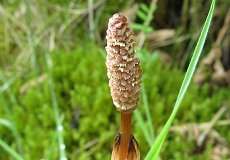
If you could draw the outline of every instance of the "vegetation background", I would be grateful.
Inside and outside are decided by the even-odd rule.
[[[134,115],[134,124],[133,128],[141,149],[141,154],[143,158],[160,130],[170,115],[196,41],[210,6],[210,1],[204,0],[154,0],[150,1],[138,0],[87,0],[0,0],[0,160],[16,159],[35,160],[48,160],[63,159],[93,160],[110,159],[112,143],[118,129],[119,116],[113,106],[109,91],[105,65],[105,32],[109,18],[113,13],[120,12],[129,17],[131,25],[137,36],[137,54],[140,58],[143,74],[141,98],[138,109]],[[229,0],[218,0],[211,29],[210,29],[201,60],[193,81],[185,98],[161,153],[161,159],[194,160],[217,160],[230,159],[230,134],[229,130],[230,120],[230,20]]]

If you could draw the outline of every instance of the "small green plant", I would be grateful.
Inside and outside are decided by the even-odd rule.
[[[157,8],[156,3],[157,2],[156,0],[152,0],[150,6],[150,7],[145,4],[141,3],[139,8],[137,12],[137,17],[143,22],[139,23],[133,23],[131,26],[132,29],[136,31],[140,31],[139,37],[138,48],[141,49],[143,47],[146,36],[148,33],[153,31],[153,29],[150,24],[153,18],[154,12],[155,12]]]

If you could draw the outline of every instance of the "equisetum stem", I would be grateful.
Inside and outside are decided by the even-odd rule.
[[[119,160],[126,160],[128,156],[129,144],[132,134],[131,125],[132,112],[121,112],[121,118],[120,135],[121,135],[119,151]]]

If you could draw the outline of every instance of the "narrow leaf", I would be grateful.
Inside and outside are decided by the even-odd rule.
[[[142,31],[145,33],[148,33],[152,31],[152,28],[151,27],[139,24],[135,24],[137,23],[131,25],[131,27],[132,29]]]
[[[152,120],[150,113],[148,101],[147,96],[145,91],[145,87],[143,83],[142,88],[142,94],[144,106],[145,112],[145,114],[147,118],[147,123],[150,136],[151,140],[151,145],[154,139],[154,131],[153,127]]]
[[[147,13],[150,11],[150,10],[147,5],[142,3],[141,5],[140,3],[140,9]]]
[[[23,158],[13,149],[6,143],[0,138],[0,147],[1,147],[12,157],[16,160],[23,160]]]
[[[148,17],[145,13],[140,10],[138,10],[137,13],[138,16],[141,20],[146,21],[146,20]]]
[[[147,142],[150,147],[152,145],[152,141],[151,136],[148,131],[147,128],[147,127],[141,115],[140,111],[136,110],[134,113],[134,115],[138,125],[142,131],[143,134],[145,139]]]

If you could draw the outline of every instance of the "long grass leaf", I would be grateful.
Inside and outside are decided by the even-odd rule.
[[[0,125],[1,125],[7,128],[13,132],[14,131],[14,127],[10,121],[9,120],[0,118]]]
[[[62,119],[60,115],[59,110],[57,99],[55,91],[55,86],[54,86],[52,77],[51,68],[53,67],[51,58],[48,52],[47,54],[46,52],[45,57],[47,65],[48,79],[48,84],[51,96],[51,99],[54,113],[56,125],[56,132],[58,140],[59,156],[59,160],[67,160],[66,154],[65,151],[65,145],[63,135],[63,130]]]
[[[149,17],[145,14],[145,13],[140,10],[138,10],[137,13],[138,17],[144,21]]]
[[[19,154],[6,143],[0,138],[0,147],[1,147],[12,157],[16,160],[24,160]]]
[[[150,113],[149,106],[147,96],[145,91],[145,87],[146,86],[142,85],[142,96],[144,105],[145,113],[145,114],[147,118],[147,123],[150,136],[151,141],[151,145],[154,139],[154,131],[152,121],[153,123]]]
[[[140,112],[141,111],[136,110],[134,113],[134,115],[138,125],[142,131],[143,134],[145,139],[146,139],[147,142],[150,147],[152,144],[152,140],[150,135],[147,129],[145,128],[147,128],[146,124],[145,124]]]
[[[148,7],[146,4],[142,3],[141,5],[140,3],[140,9],[147,13],[148,13],[150,9]]]
[[[171,115],[157,138],[155,142],[148,153],[145,159],[146,160],[155,160],[157,159],[160,152],[160,150],[165,139],[168,133],[170,127],[174,119],[182,101],[187,90],[191,80],[197,64],[203,48],[211,22],[214,11],[216,1],[214,0],[213,0],[207,17],[202,30],[198,41],[196,46],[191,60],[181,87],[176,101]]]

